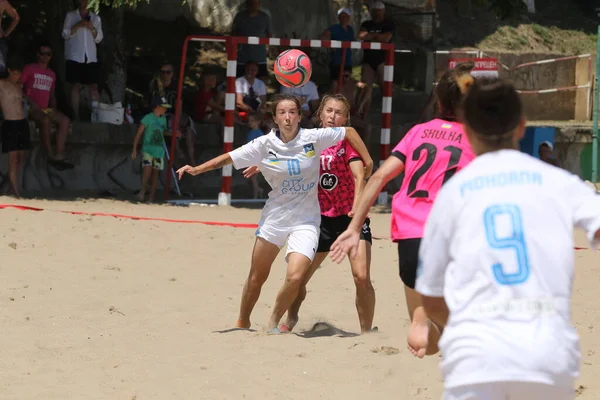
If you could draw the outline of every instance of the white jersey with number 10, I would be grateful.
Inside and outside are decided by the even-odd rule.
[[[480,156],[449,180],[439,193],[427,222],[420,250],[420,263],[415,290],[427,297],[444,297],[450,311],[450,317],[439,344],[443,355],[441,366],[447,388],[481,383],[511,381],[534,382],[572,388],[579,371],[580,354],[577,334],[570,320],[570,302],[574,269],[574,225],[584,229],[595,248],[594,235],[600,228],[600,197],[576,176],[515,150],[503,150]]]
[[[301,129],[292,141],[285,143],[279,137],[277,131],[272,131],[229,153],[236,169],[258,166],[266,180],[272,188],[264,208],[259,225],[266,224],[282,228],[291,227],[305,224],[319,226],[320,222],[320,210],[317,195],[320,161],[320,155],[323,150],[345,139],[345,128]]]

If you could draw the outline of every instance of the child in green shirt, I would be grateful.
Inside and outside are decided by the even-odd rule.
[[[150,190],[148,200],[153,202],[160,171],[164,169],[165,150],[164,145],[164,134],[167,129],[167,123],[165,113],[171,106],[164,97],[156,97],[152,99],[152,105],[153,111],[142,118],[141,123],[138,129],[133,145],[132,158],[136,160],[138,144],[143,134],[142,151],[142,165],[143,169],[142,186],[138,196],[140,201],[144,200],[145,195],[148,190],[148,183],[150,182]]]

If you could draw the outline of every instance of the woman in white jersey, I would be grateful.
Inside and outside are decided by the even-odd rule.
[[[287,312],[287,321],[279,327],[281,332],[290,332],[298,321],[299,310],[306,297],[306,286],[318,268],[325,259],[333,242],[348,226],[352,216],[354,200],[359,197],[365,185],[364,165],[360,157],[346,140],[322,151],[318,195],[321,212],[320,233],[316,256],[312,263],[295,300]],[[350,259],[351,268],[356,288],[356,306],[362,333],[371,332],[375,306],[375,292],[370,279],[370,269],[372,236],[368,217],[361,230],[359,247],[356,256]],[[320,126],[330,128],[346,126],[350,121],[350,106],[344,95],[325,95],[316,114],[320,121]],[[252,167],[243,172],[248,178],[258,172],[258,168]]]
[[[457,112],[464,95],[474,80],[470,74],[473,64],[460,64],[455,70],[446,71],[442,76],[436,88],[436,94],[440,117],[413,127],[394,148],[390,156],[369,181],[354,207],[355,215],[346,231],[340,235],[333,245],[332,254],[335,261],[340,262],[349,251],[351,257],[357,249],[361,228],[369,209],[385,185],[400,174],[404,173],[402,184],[392,201],[391,236],[393,241],[397,243],[399,275],[403,283],[408,313],[411,323],[407,339],[408,348],[417,347],[421,349],[416,355],[420,357],[437,353],[437,342],[441,332],[441,328],[432,323],[427,317],[420,302],[420,297],[414,290],[418,260],[418,253],[425,223],[436,195],[444,183],[455,173],[474,158],[473,154],[461,124],[457,121]],[[429,343],[429,347],[422,348],[423,343]]]
[[[288,264],[286,278],[277,298],[267,328],[269,332],[278,333],[277,325],[298,294],[303,278],[315,256],[319,239],[320,211],[317,195],[317,188],[319,176],[320,155],[323,150],[345,139],[355,148],[365,163],[365,176],[370,176],[373,163],[366,147],[355,130],[351,128],[300,129],[299,125],[301,118],[299,99],[290,95],[277,95],[273,102],[272,111],[277,129],[231,152],[215,158],[197,167],[185,166],[177,171],[180,177],[185,173],[196,175],[231,164],[237,169],[258,165],[272,189],[269,193],[256,233],[257,237],[253,251],[250,271],[243,290],[239,317],[236,323],[237,328],[249,328],[251,312],[259,297],[261,289],[269,274],[272,265],[281,248],[287,243],[286,260]]]
[[[447,182],[438,195],[427,222],[420,250],[420,266],[415,289],[421,294],[426,313],[431,319],[445,328],[439,344],[443,356],[441,366],[445,389],[444,400],[571,400],[575,398],[574,383],[579,373],[580,354],[577,334],[570,319],[570,301],[574,268],[574,225],[585,230],[593,248],[600,242],[600,197],[576,176],[519,151],[519,142],[525,131],[521,101],[513,85],[499,81],[478,81],[472,88],[464,101],[463,118],[466,130],[477,158]]]

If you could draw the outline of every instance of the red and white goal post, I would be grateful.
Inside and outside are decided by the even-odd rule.
[[[174,113],[175,121],[179,120],[181,113],[181,101],[188,48],[189,42],[221,42],[226,44],[227,60],[225,113],[223,153],[233,151],[234,129],[235,91],[238,45],[243,44],[295,47],[358,49],[368,49],[385,51],[384,84],[382,91],[382,108],[380,154],[380,166],[390,154],[392,96],[394,69],[394,44],[384,43],[349,41],[319,40],[271,38],[191,35],[185,38],[182,50],[177,93],[177,99]],[[217,201],[218,205],[231,205],[232,171],[232,165],[228,165],[222,169],[222,186]],[[172,135],[172,140],[170,149],[169,170],[173,169],[173,162],[175,155],[176,135]],[[171,181],[171,174],[167,174],[165,192],[165,200],[169,197]],[[380,203],[387,202],[387,193],[384,188],[378,199]]]

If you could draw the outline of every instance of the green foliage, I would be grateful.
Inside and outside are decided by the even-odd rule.
[[[88,0],[88,7],[93,10],[98,11],[101,5],[110,7],[114,8],[123,7],[123,6],[133,8],[137,7],[141,3],[148,3],[152,0]],[[182,0],[182,5],[190,1],[188,0]]]
[[[538,35],[545,43],[550,44],[552,43],[552,35],[551,31],[547,28],[534,23],[531,27],[534,33]]]
[[[114,8],[125,6],[135,8],[139,3],[144,2],[148,3],[150,0],[89,0],[88,5],[89,8],[98,11],[101,5],[108,6]]]

